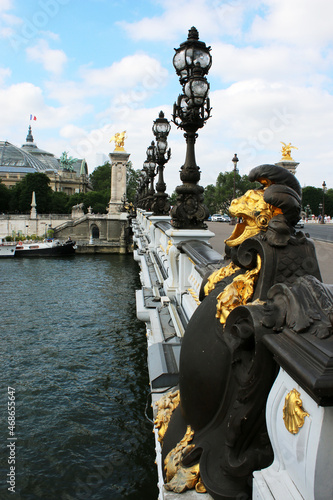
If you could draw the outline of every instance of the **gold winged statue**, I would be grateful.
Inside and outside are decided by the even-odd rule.
[[[280,141],[283,146],[282,147],[282,160],[280,161],[294,161],[292,157],[291,156],[291,149],[298,149],[298,148],[291,145],[291,143],[287,144],[281,141]]]
[[[115,141],[115,151],[120,151],[124,152],[125,151],[124,147],[124,143],[126,136],[126,131],[124,131],[120,133],[115,133],[111,138],[109,142]]]

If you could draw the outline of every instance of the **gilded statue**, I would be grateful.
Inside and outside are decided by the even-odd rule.
[[[111,138],[109,142],[115,141],[115,151],[120,151],[124,152],[125,151],[124,147],[124,143],[126,136],[126,131],[124,131],[120,133],[115,133]]]
[[[292,157],[291,156],[291,149],[298,149],[298,148],[291,145],[291,143],[287,144],[281,141],[280,141],[283,146],[282,147],[282,160],[280,161],[294,161]]]

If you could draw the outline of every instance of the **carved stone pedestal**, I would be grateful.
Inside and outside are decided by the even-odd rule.
[[[270,467],[254,473],[253,490],[253,500],[327,500],[333,498],[333,483],[332,479],[333,459],[331,451],[333,447],[333,408],[318,406],[314,400],[282,369],[281,369],[268,398],[266,414],[268,431],[274,453],[274,462]],[[288,420],[297,420],[300,407],[308,414],[304,418],[304,424],[295,435],[287,430],[283,416],[283,409],[286,403],[286,398],[295,388],[299,395],[297,404],[289,408]]]
[[[108,214],[119,214],[120,211],[123,205],[123,202],[126,195],[126,168],[128,160],[130,155],[125,152],[118,152],[114,152],[109,154],[111,161],[111,195],[108,208]]]
[[[280,166],[291,172],[292,174],[296,175],[296,169],[299,164],[298,162],[292,161],[282,160],[279,162],[275,163],[276,166]]]

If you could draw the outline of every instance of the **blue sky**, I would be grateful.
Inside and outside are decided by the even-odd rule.
[[[38,146],[59,156],[65,150],[75,157],[86,157],[90,172],[105,161],[115,146],[108,141],[115,132],[127,131],[125,147],[135,168],[141,168],[147,148],[153,138],[151,127],[161,109],[170,120],[173,103],[182,90],[172,64],[174,49],[187,38],[188,29],[193,25],[197,27],[201,39],[212,47],[213,64],[208,77],[211,89],[212,116],[199,132],[196,150],[197,161],[202,173],[200,185],[214,184],[218,173],[233,169],[231,158],[238,153],[240,174],[248,173],[251,168],[262,163],[275,163],[281,159],[281,141],[294,144],[293,158],[300,163],[296,174],[302,185],[321,186],[324,179],[329,188],[333,188],[333,90],[332,79],[333,3],[326,0],[194,0],[0,0],[0,103],[1,107],[0,138],[16,145],[24,143],[28,127],[32,123],[34,139]],[[167,190],[170,194],[179,182],[179,170],[185,159],[185,143],[182,132],[173,125],[169,137],[172,157],[165,169]],[[36,115],[37,121],[29,122],[30,114]]]

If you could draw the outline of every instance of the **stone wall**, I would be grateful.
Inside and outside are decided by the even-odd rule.
[[[62,224],[69,219],[70,216],[66,214],[53,214],[39,215],[35,218],[31,218],[29,214],[13,215],[2,214],[0,217],[0,237],[3,238],[7,236],[12,236],[13,230],[17,235],[20,231],[20,234],[31,236],[31,235],[44,236],[47,234],[48,229],[53,228]]]

